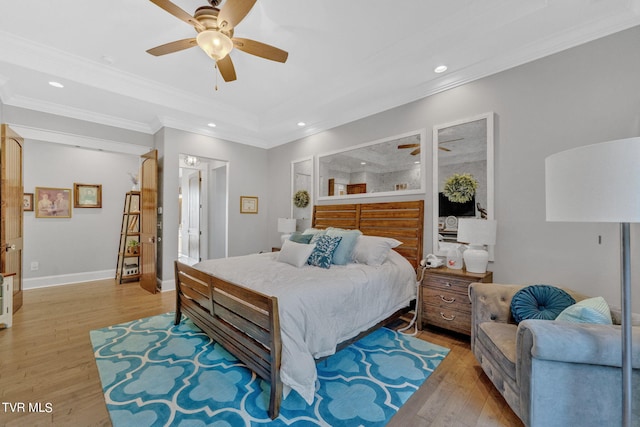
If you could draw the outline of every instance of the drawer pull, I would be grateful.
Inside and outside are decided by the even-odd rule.
[[[444,302],[450,304],[454,302],[455,300],[455,298],[448,299],[444,296],[443,295],[439,295],[440,299]]]
[[[441,316],[444,320],[451,321],[455,320],[456,315],[453,315],[450,317],[445,316],[445,314],[441,312],[440,313]]]

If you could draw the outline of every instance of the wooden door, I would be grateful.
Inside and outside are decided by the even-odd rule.
[[[200,215],[201,211],[200,200],[200,172],[199,170],[189,175],[188,214],[188,222],[187,226],[188,232],[188,257],[196,261],[200,261]]]
[[[141,156],[142,161],[140,173],[141,177],[140,224],[140,234],[141,250],[139,268],[140,266],[140,286],[144,289],[152,293],[157,292],[157,203],[158,171],[157,150],[154,150]]]
[[[15,273],[13,280],[13,311],[16,312],[22,305],[23,296],[22,289],[22,259],[23,237],[23,139],[5,124],[1,124],[0,129],[0,214],[0,271],[6,273]]]

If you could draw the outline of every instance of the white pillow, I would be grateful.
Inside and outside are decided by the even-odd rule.
[[[353,251],[353,259],[358,263],[370,265],[380,265],[385,261],[390,250],[402,244],[403,243],[395,239],[376,236],[361,235],[358,238]]]
[[[299,268],[306,264],[307,260],[311,254],[315,247],[315,244],[303,244],[294,242],[289,240],[285,240],[277,257],[277,261],[287,263],[298,268]]]

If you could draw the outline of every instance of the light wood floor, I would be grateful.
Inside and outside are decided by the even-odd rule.
[[[93,282],[24,291],[24,306],[15,314],[12,328],[0,330],[0,426],[111,426],[105,404],[89,337],[90,330],[171,311],[174,307],[174,291],[152,295],[140,289],[136,282],[117,286],[113,280]],[[390,426],[523,426],[482,372],[470,351],[468,338],[447,334],[441,331],[422,331],[419,337],[452,350],[432,375],[391,420]]]

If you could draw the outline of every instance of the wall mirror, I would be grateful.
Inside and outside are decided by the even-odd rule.
[[[291,217],[296,219],[296,225],[298,230],[304,230],[311,227],[311,219],[313,211],[313,157],[298,160],[291,162]]]
[[[333,152],[322,154],[317,157],[316,175],[318,200],[328,200],[353,197],[393,196],[403,194],[416,194],[425,192],[426,173],[424,169],[426,130],[422,129]]]
[[[433,130],[433,161],[434,167],[433,186],[433,209],[434,227],[433,252],[437,255],[445,256],[450,248],[457,245],[457,220],[462,217],[473,217],[494,219],[494,184],[493,175],[494,113],[486,113],[481,115],[437,126]],[[448,180],[464,175],[461,182],[469,175],[478,183],[475,192],[468,200],[452,200],[446,195],[445,186]],[[493,247],[489,247],[490,260],[493,260]]]

